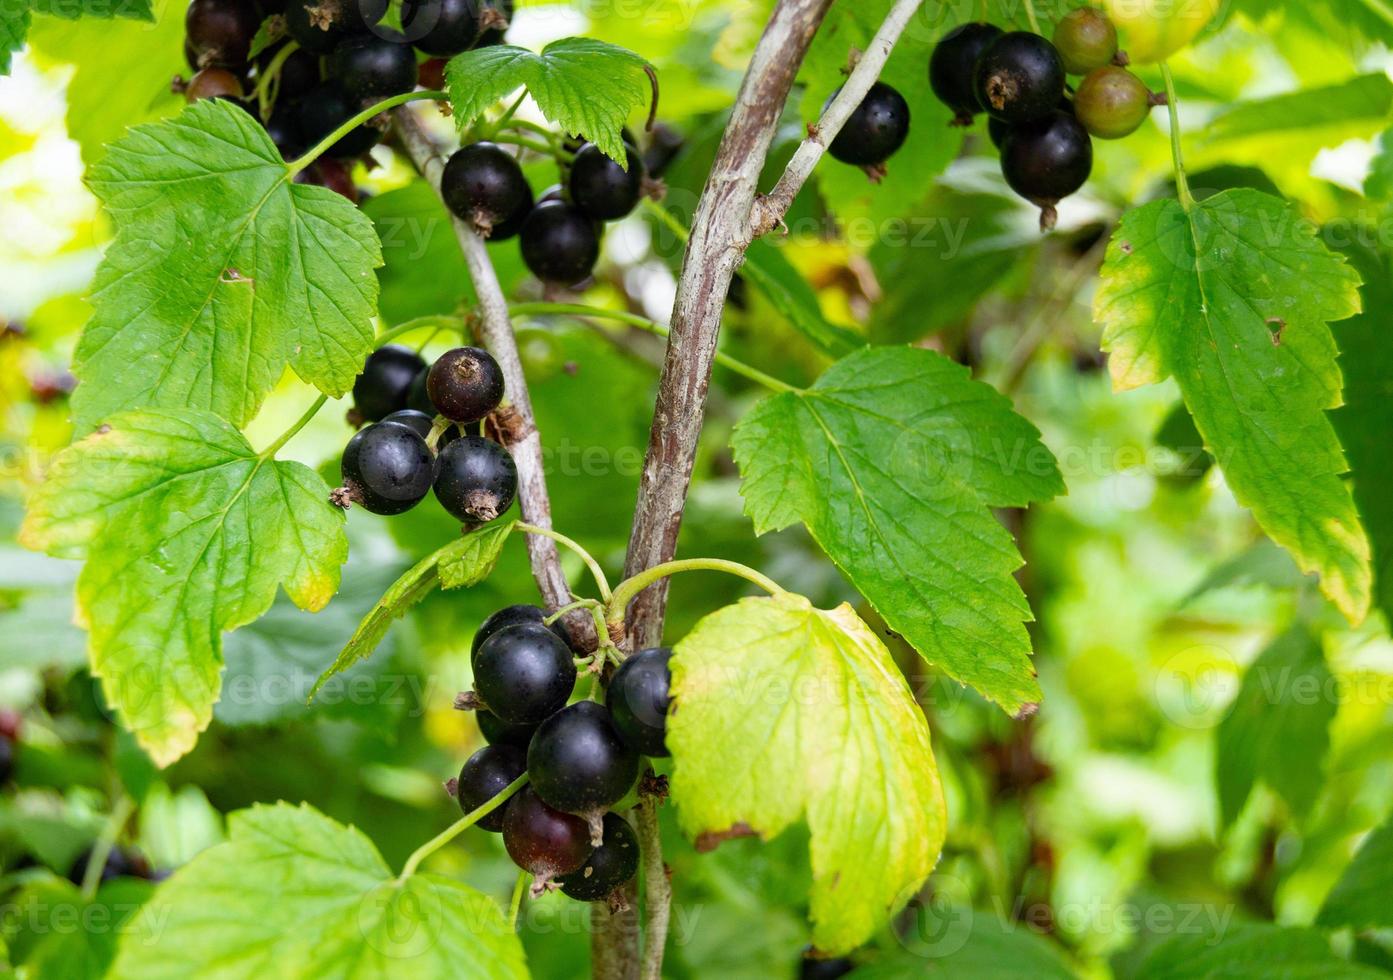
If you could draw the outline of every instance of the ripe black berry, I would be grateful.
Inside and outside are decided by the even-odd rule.
[[[288,35],[309,53],[321,55],[330,53],[341,40],[352,35],[364,33],[380,19],[385,6],[370,0],[290,0],[284,14]]]
[[[592,701],[580,701],[557,712],[541,723],[528,748],[527,767],[532,787],[549,806],[586,817],[595,833],[594,842],[599,843],[600,820],[606,810],[624,797],[638,777],[639,754],[621,738],[604,706]]]
[[[463,147],[451,156],[442,174],[441,195],[453,213],[474,225],[484,236],[494,240],[504,240],[516,234],[533,206],[532,191],[516,159],[495,143],[482,142]]]
[[[467,50],[475,41],[479,33],[478,0],[408,0],[402,11],[403,29],[418,49],[427,54],[440,57],[449,57]]]
[[[297,121],[308,144],[315,145],[360,111],[361,103],[349,95],[335,79],[323,83],[304,96],[297,104]],[[327,152],[328,156],[341,159],[359,156],[371,149],[382,135],[380,131],[368,125],[360,125],[334,143]]]
[[[671,672],[668,665],[673,652],[668,648],[649,648],[628,657],[614,674],[607,689],[606,700],[614,726],[627,744],[641,754],[652,757],[665,757],[671,755],[665,744],[666,717],[670,701]]]
[[[504,394],[505,383],[501,369],[496,360],[484,348],[462,347],[447,352],[439,357],[429,370],[426,386],[429,398],[438,413],[455,422],[470,423],[483,418],[499,406]]]
[[[425,361],[417,354],[404,346],[389,344],[375,350],[366,360],[363,371],[356,379],[353,388],[355,408],[360,416],[367,421],[379,421],[389,414],[406,408],[407,391],[416,375],[425,368]]]
[[[529,786],[524,786],[509,803],[505,812],[502,831],[505,848],[514,863],[545,881],[580,869],[594,849],[586,822],[578,817],[557,811],[547,806]]]
[[[428,437],[432,429],[434,421],[433,417],[425,413],[409,409],[405,409],[391,413],[381,420],[404,425],[419,433],[423,439]]]
[[[1112,62],[1118,52],[1118,34],[1116,28],[1106,15],[1091,8],[1084,7],[1072,11],[1059,21],[1053,34],[1053,42],[1060,55],[1067,72],[1073,75],[1085,75]]]
[[[491,744],[476,751],[464,764],[460,771],[456,787],[456,797],[462,811],[468,814],[504,790],[526,770],[525,751],[515,746]],[[502,832],[507,800],[503,804],[478,820],[475,825],[487,831]]]
[[[342,477],[348,498],[373,513],[384,515],[399,514],[414,507],[429,492],[434,476],[434,460],[423,437],[410,427],[398,423],[382,422],[363,428],[349,440],[342,457]]]
[[[800,963],[799,980],[835,980],[851,972],[855,966],[853,962],[844,958],[816,958],[806,955]]]
[[[569,186],[572,201],[588,215],[596,220],[609,220],[621,218],[630,213],[639,201],[645,172],[643,161],[634,147],[625,144],[627,170],[608,157],[594,143],[588,143],[577,152],[571,168]]]
[[[514,16],[514,0],[484,0],[479,15],[479,24],[485,28],[473,46],[478,49],[503,43],[507,25]]]
[[[1075,97],[1075,112],[1078,119],[1090,135],[1102,139],[1119,139],[1134,133],[1148,118],[1151,108],[1151,93],[1142,80],[1125,68],[1106,66],[1091,72],[1080,85]]]
[[[216,67],[209,67],[200,70],[191,78],[186,87],[184,93],[186,100],[191,103],[202,99],[217,98],[239,100],[245,95],[240,78],[232,72],[224,68]]]
[[[593,220],[574,205],[558,201],[549,201],[535,207],[523,223],[520,233],[520,246],[524,262],[532,273],[544,281],[564,285],[573,285],[589,276],[599,256],[599,236]]]
[[[485,740],[492,745],[505,745],[515,747],[524,753],[536,729],[536,725],[517,725],[504,722],[490,711],[480,709],[475,711],[475,720]]]
[[[667,124],[657,123],[649,135],[648,145],[643,157],[646,172],[653,178],[661,177],[685,146],[685,139],[679,131]]]
[[[260,17],[252,0],[194,0],[187,9],[185,18],[186,38],[200,68],[212,66],[239,67],[247,62],[251,43],[260,24]]]
[[[1064,92],[1065,74],[1062,59],[1051,43],[1038,35],[1019,31],[1002,34],[986,48],[978,62],[975,75],[975,89],[979,102],[989,114],[1010,123],[1024,123],[1050,116]]]
[[[416,60],[412,47],[399,35],[394,32],[381,31],[344,39],[336,46],[329,59],[330,74],[338,79],[351,97],[373,101],[410,91],[415,87],[417,76]]]
[[[547,614],[543,609],[534,605],[518,604],[505,607],[490,615],[478,628],[471,643],[471,661],[476,657],[481,646],[491,636],[505,628],[522,623],[529,623],[543,625]],[[569,646],[570,638],[564,626],[558,621],[549,626],[550,630]]]
[[[636,835],[627,821],[617,814],[609,813],[603,817],[603,839],[579,870],[558,878],[562,892],[569,897],[581,901],[601,901],[633,878],[637,871],[639,860],[639,847]]]
[[[908,135],[910,120],[908,104],[897,90],[881,82],[876,82],[858,107],[854,110],[828,148],[828,152],[838,161],[859,166],[874,166],[882,163],[898,150]]]
[[[408,409],[414,410],[433,417],[435,413],[434,405],[430,401],[426,391],[426,383],[429,372],[429,365],[418,372],[408,387],[406,405]]]
[[[1057,110],[1050,119],[1035,125],[1014,128],[1004,141],[1001,154],[1002,171],[1009,185],[1019,194],[1043,207],[1042,226],[1048,228],[1053,226],[1053,205],[1081,188],[1088,178],[1092,164],[1092,144],[1087,132],[1073,116]]]
[[[466,524],[481,524],[494,520],[511,506],[517,492],[517,470],[511,455],[506,448],[486,438],[470,435],[454,440],[440,452],[438,470],[434,486],[435,494],[442,506],[455,518]]]
[[[283,104],[276,107],[265,124],[266,132],[285,160],[293,159],[303,153],[307,148],[298,123],[298,112],[296,106]]]
[[[281,64],[276,92],[276,105],[297,99],[314,88],[322,81],[320,58],[302,49],[297,49],[284,58]],[[287,41],[265,49],[255,60],[260,73],[266,72]]]
[[[931,86],[936,96],[956,113],[956,124],[968,125],[976,113],[984,110],[975,93],[975,65],[987,46],[1003,33],[999,27],[984,23],[965,23],[944,36],[935,47],[930,59],[929,74]]]
[[[15,751],[15,744],[12,739],[0,733],[0,784],[7,783],[13,774]]]
[[[549,630],[539,624],[521,623],[498,631],[482,644],[474,661],[476,693],[489,711],[507,724],[536,725],[564,707],[574,687],[577,676],[572,654],[568,646]]]

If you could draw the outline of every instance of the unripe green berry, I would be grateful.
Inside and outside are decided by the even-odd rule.
[[[1081,8],[1073,11],[1060,20],[1055,29],[1053,43],[1059,51],[1068,73],[1072,75],[1085,75],[1112,62],[1118,51],[1118,36],[1116,28],[1105,14],[1090,8]]]
[[[1134,133],[1148,118],[1151,107],[1151,93],[1143,82],[1128,70],[1113,66],[1107,66],[1091,72],[1080,85],[1075,96],[1075,115],[1093,137],[1104,139],[1119,139]]]

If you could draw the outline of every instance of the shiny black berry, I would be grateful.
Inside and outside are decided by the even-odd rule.
[[[348,38],[338,44],[329,58],[329,71],[353,98],[375,101],[410,91],[416,86],[417,68],[414,50],[400,35],[394,32],[380,31]]]
[[[503,398],[505,387],[504,378],[500,366],[488,351],[475,347],[461,347],[442,354],[430,368],[426,384],[428,397],[438,413],[453,421],[467,423],[478,421],[496,409]]]
[[[1152,106],[1150,89],[1134,74],[1122,67],[1104,66],[1090,73],[1079,86],[1074,102],[1076,116],[1090,135],[1102,139],[1120,139],[1134,133],[1149,117]]]
[[[1085,75],[1112,62],[1118,52],[1118,31],[1108,17],[1100,11],[1085,7],[1070,12],[1059,21],[1053,33],[1053,42],[1060,55],[1067,72],[1074,75]]]
[[[465,524],[481,524],[490,522],[508,510],[517,494],[517,468],[509,451],[497,443],[479,436],[469,435],[453,441],[440,452],[434,490],[438,501],[453,516]]]
[[[381,422],[362,429],[349,440],[342,457],[343,484],[349,500],[376,514],[387,515],[399,514],[413,508],[430,490],[434,475],[434,460],[423,437],[411,427],[393,422]]]
[[[856,967],[853,962],[844,958],[816,958],[809,956],[805,956],[800,963],[799,980],[835,980],[851,972]]]
[[[537,726],[505,723],[490,711],[481,709],[475,711],[475,720],[486,742],[492,745],[507,745],[525,751]]]
[[[277,105],[297,99],[317,86],[322,80],[320,57],[298,48],[283,59],[280,67],[278,83],[275,90]],[[277,44],[263,51],[256,59],[259,73],[267,71],[280,52],[284,44]]]
[[[626,743],[641,754],[652,757],[665,757],[671,755],[665,743],[667,713],[670,702],[671,673],[668,665],[673,652],[668,648],[649,648],[628,657],[614,674],[606,691],[606,701],[615,727]]]
[[[452,212],[478,229],[480,233],[494,241],[505,240],[516,234],[533,206],[533,194],[517,160],[496,143],[480,142],[463,147],[451,155],[441,176],[441,196]]]
[[[252,40],[260,24],[261,19],[252,0],[193,0],[185,12],[186,39],[199,67],[239,67],[246,64]]]
[[[406,405],[408,409],[414,410],[433,417],[436,413],[426,391],[426,384],[429,372],[429,365],[416,374],[408,388]]]
[[[391,422],[404,425],[419,433],[423,439],[428,437],[432,429],[434,422],[433,416],[410,409],[404,409],[389,414],[382,419],[383,422]]]
[[[547,614],[542,608],[534,605],[516,604],[504,608],[492,614],[480,625],[473,638],[471,645],[471,660],[476,657],[481,646],[490,637],[502,629],[522,623],[543,625]],[[569,646],[571,641],[565,628],[558,620],[548,628]]]
[[[363,109],[361,101],[354,98],[335,79],[323,83],[304,96],[297,104],[297,122],[307,143],[314,146]],[[326,153],[330,157],[342,159],[360,156],[372,148],[383,134],[370,125],[360,125],[334,143]]]
[[[299,126],[297,108],[292,104],[279,104],[272,112],[270,117],[265,123],[266,132],[285,160],[290,160],[300,156],[307,148],[304,138]]]
[[[402,9],[402,29],[420,51],[433,56],[449,57],[467,50],[479,35],[479,0],[407,0]]]
[[[599,255],[599,235],[593,220],[576,206],[559,201],[549,201],[535,207],[523,223],[520,233],[520,246],[524,261],[530,271],[541,280],[561,285],[573,285],[588,277],[591,273]]]
[[[567,645],[549,630],[539,624],[523,623],[505,628],[492,635],[482,644],[474,661],[475,686],[477,695],[487,709],[505,723],[519,725],[537,725],[565,706],[574,687],[577,675],[572,653]]]
[[[550,807],[587,817],[597,834],[602,814],[626,795],[638,777],[639,754],[621,738],[604,706],[589,700],[575,703],[555,713],[542,722],[530,743],[527,754],[527,766],[531,786]]]
[[[570,195],[574,204],[591,217],[598,220],[611,220],[624,217],[632,211],[640,199],[645,171],[642,159],[634,147],[625,144],[627,169],[608,157],[594,143],[588,143],[578,151],[572,164],[569,180]]]
[[[637,872],[640,852],[637,837],[629,823],[617,814],[609,813],[604,816],[602,842],[591,854],[580,869],[557,879],[563,894],[580,901],[600,901],[631,880]]]
[[[1023,123],[1049,117],[1064,93],[1065,69],[1059,53],[1049,41],[1035,34],[1017,31],[1001,35],[986,48],[978,62],[974,82],[977,99],[988,114],[1010,123]]]
[[[304,50],[317,55],[329,54],[344,38],[365,33],[381,18],[386,6],[378,0],[290,0],[284,14],[287,32]]]
[[[544,880],[579,870],[594,849],[586,822],[579,817],[557,811],[545,804],[529,786],[524,786],[508,804],[504,815],[502,835],[506,850],[516,865]]]
[[[363,371],[355,380],[353,393],[356,412],[366,421],[379,421],[389,414],[406,408],[408,391],[417,374],[425,368],[425,361],[417,354],[404,346],[389,344],[375,350],[366,360]]]
[[[910,121],[909,106],[898,91],[883,82],[876,82],[858,107],[854,110],[828,148],[828,152],[838,161],[859,166],[873,166],[883,163],[900,148],[908,134]]]
[[[525,751],[515,746],[491,744],[476,751],[464,764],[460,771],[456,786],[456,798],[462,811],[467,815],[500,793],[526,771]],[[475,826],[493,832],[502,832],[507,800],[503,804],[478,820]]]
[[[1053,227],[1055,203],[1079,190],[1089,177],[1093,160],[1091,140],[1085,128],[1071,115],[1057,110],[1050,119],[1035,125],[1015,128],[1005,139],[1001,153],[1002,171],[1009,185],[1020,195],[1043,207],[1042,228]]]
[[[685,138],[678,130],[666,124],[657,123],[649,135],[648,144],[643,156],[646,172],[653,178],[660,178],[685,147]]]
[[[956,122],[963,125],[969,124],[975,114],[983,110],[976,93],[974,84],[976,63],[987,46],[1003,33],[999,27],[984,23],[966,23],[945,35],[936,46],[931,56],[929,67],[929,77],[934,94],[956,113]]]

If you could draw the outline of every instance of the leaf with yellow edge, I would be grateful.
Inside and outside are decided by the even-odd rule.
[[[88,630],[92,673],[102,679],[106,698],[155,761],[166,766],[191,749],[209,722],[220,690],[223,633],[254,621],[271,606],[279,583],[299,607],[320,610],[334,596],[347,552],[343,513],[328,502],[329,488],[307,466],[258,456],[233,426],[207,412],[144,409],[122,413],[61,454],[32,500],[21,533],[22,544],[57,556],[88,559],[77,583],[78,618]]]
[[[816,609],[802,596],[784,594],[743,600],[705,617],[675,648],[667,741],[674,759],[673,794],[682,828],[702,846],[751,831],[768,840],[803,818],[811,831],[813,942],[819,950],[834,955],[860,946],[916,893],[937,862],[945,834],[945,807],[926,721],[885,646],[847,604],[830,611]]]

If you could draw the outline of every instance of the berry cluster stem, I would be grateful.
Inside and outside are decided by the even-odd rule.
[[[1179,201],[1186,212],[1190,211],[1196,203],[1189,184],[1183,158],[1178,103],[1173,77],[1167,63],[1161,62],[1160,69],[1164,82],[1170,123],[1169,127],[1177,190]]]
[[[408,858],[397,880],[399,885],[416,872],[423,860],[448,843],[465,830],[499,807],[529,780],[525,772],[496,795],[465,815],[443,831],[416,849]]]
[[[598,562],[586,549],[569,537],[555,530],[520,522],[516,525],[516,529],[524,533],[546,537],[564,546],[580,557],[590,570],[604,601],[608,602],[611,592],[607,577]],[[563,606],[562,610],[578,607],[586,603],[582,602]]]
[[[105,865],[126,822],[134,811],[134,805],[128,796],[122,795],[117,801],[112,810],[91,850],[82,878],[81,888],[83,896],[89,900],[95,897]]]
[[[655,583],[681,572],[704,570],[725,572],[750,581],[772,595],[782,594],[784,590],[776,582],[759,572],[740,563],[723,559],[705,558],[676,560],[663,563],[636,574],[620,583],[615,589],[607,604],[607,623],[622,626],[628,604],[642,591]]]
[[[328,396],[321,393],[312,405],[284,432],[271,444],[258,455],[262,459],[270,459],[282,448],[312,420],[327,402]]]
[[[343,137],[358,127],[390,109],[415,101],[430,100],[439,101],[447,99],[446,93],[434,90],[418,92],[410,92],[394,96],[361,111],[347,120],[302,156],[286,163],[288,175],[292,177],[313,163]]]

